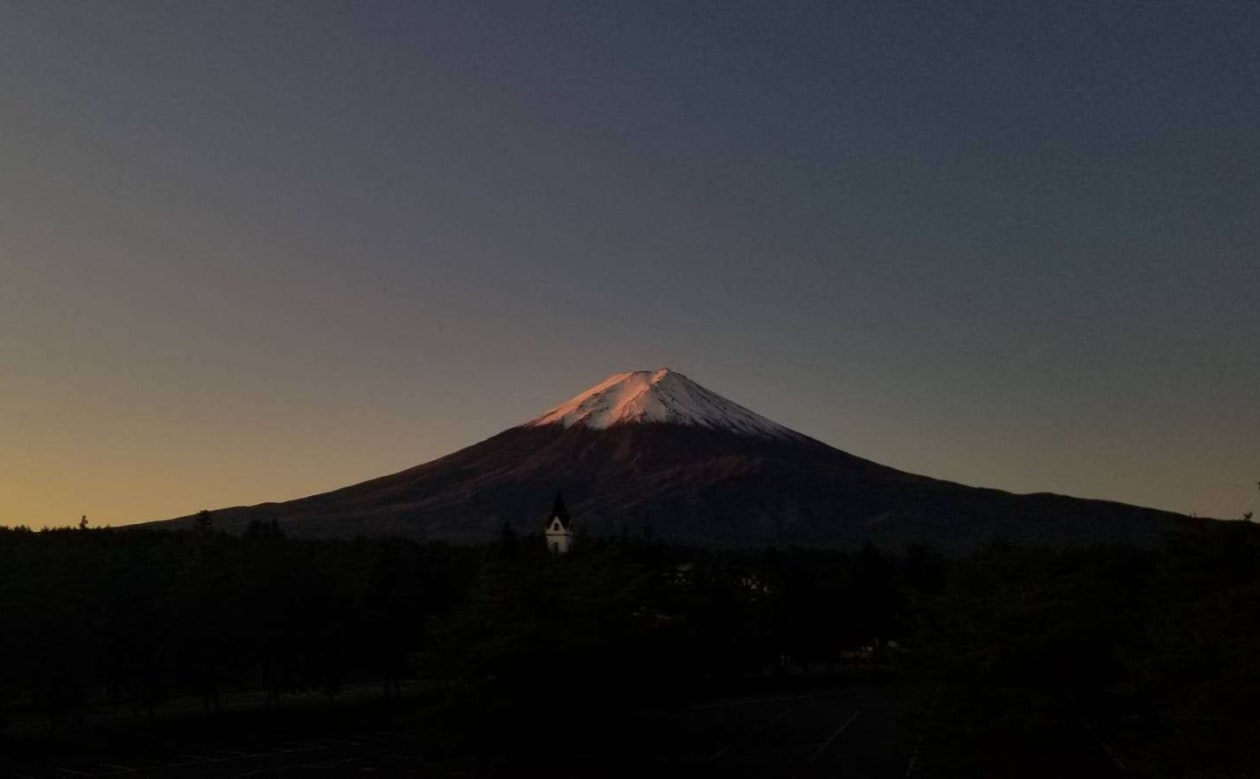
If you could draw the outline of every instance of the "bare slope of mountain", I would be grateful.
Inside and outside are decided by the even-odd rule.
[[[397,535],[462,542],[493,540],[507,522],[519,531],[534,532],[556,489],[562,489],[577,521],[593,534],[646,533],[678,542],[732,545],[776,544],[853,545],[869,539],[884,543],[926,542],[961,550],[994,539],[1060,544],[1148,542],[1183,517],[1151,509],[1047,494],[1023,495],[969,487],[906,473],[856,457],[772,422],[704,388],[675,372],[663,369],[615,375],[531,421],[449,455],[401,472],[304,499],[215,511],[216,526],[237,532],[254,520],[277,520],[288,533],[305,536]]]

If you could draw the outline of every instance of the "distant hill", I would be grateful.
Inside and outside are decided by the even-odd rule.
[[[525,424],[438,459],[394,474],[298,500],[213,511],[215,527],[239,533],[252,521],[276,521],[291,535],[317,537],[400,535],[421,539],[472,542],[493,540],[507,523],[520,532],[537,532],[556,489],[562,490],[575,519],[589,534],[651,534],[664,540],[705,545],[857,545],[869,540],[884,544],[926,543],[959,551],[994,540],[1061,545],[1104,543],[1145,544],[1188,517],[1158,510],[1043,493],[1022,495],[961,485],[902,472],[847,453],[761,417],[671,370],[617,374]],[[189,524],[191,516],[158,523]]]

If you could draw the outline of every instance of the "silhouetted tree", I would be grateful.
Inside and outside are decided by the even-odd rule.
[[[506,556],[511,557],[515,556],[519,548],[519,539],[515,530],[509,520],[505,520],[501,527],[499,537],[499,547],[501,552]]]
[[[213,528],[213,519],[210,510],[202,510],[195,515],[194,522],[194,527],[197,532],[203,534],[209,533]]]

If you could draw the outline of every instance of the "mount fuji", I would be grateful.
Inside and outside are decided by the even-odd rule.
[[[496,539],[506,524],[523,533],[537,532],[556,490],[562,490],[575,520],[591,534],[651,534],[666,541],[707,545],[803,545],[852,546],[869,540],[884,544],[928,543],[959,551],[999,538],[1010,541],[1067,545],[1105,542],[1149,543],[1185,516],[1105,501],[1079,499],[1044,493],[1023,495],[966,486],[907,473],[854,456],[774,422],[707,389],[674,370],[617,373],[533,419],[459,451],[391,475],[293,501],[213,511],[215,527],[239,533],[252,521],[277,521],[291,536],[324,537],[399,535],[426,540],[478,542]],[[191,516],[160,523],[190,524]]]

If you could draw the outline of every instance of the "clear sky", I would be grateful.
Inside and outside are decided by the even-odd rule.
[[[855,454],[931,476],[1022,492],[1050,491],[1232,518],[1260,504],[1260,1],[1244,0],[853,2],[69,2],[22,0],[0,4],[0,524],[118,524],[319,492],[428,461],[535,415],[614,372],[668,366],[769,417]]]

